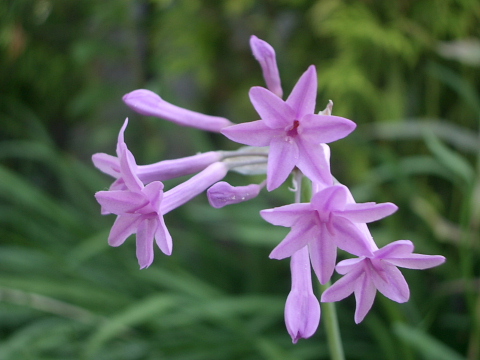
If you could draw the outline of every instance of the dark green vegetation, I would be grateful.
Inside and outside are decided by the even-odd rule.
[[[409,303],[398,305],[378,294],[372,311],[360,326],[353,323],[354,300],[350,298],[337,305],[347,359],[433,360],[480,359],[480,232],[480,70],[480,2],[472,0],[316,0],[222,0],[101,0],[1,0],[0,11],[0,359],[58,360],[63,359],[127,360],[140,359],[197,360],[253,359],[329,359],[322,328],[313,338],[292,345],[283,323],[283,306],[290,287],[288,261],[268,260],[268,254],[287,232],[262,221],[257,211],[293,201],[287,187],[249,202],[218,210],[209,207],[203,196],[165,217],[175,243],[171,258],[158,252],[151,268],[139,272],[132,238],[119,248],[109,248],[106,239],[114,216],[101,217],[93,193],[107,187],[111,180],[94,169],[89,158],[94,152],[114,153],[117,133],[127,115],[131,120],[125,139],[141,164],[217,149],[233,149],[238,147],[220,136],[178,127],[161,120],[134,115],[121,101],[121,95],[137,88],[149,88],[171,102],[197,111],[226,117],[235,122],[257,120],[247,95],[249,87],[263,84],[260,68],[249,51],[248,40],[252,33],[275,46],[286,95],[309,64],[316,64],[319,75],[318,111],[332,98],[335,114],[353,119],[359,125],[353,135],[332,145],[332,174],[352,189],[358,201],[395,202],[401,210],[371,228],[379,246],[400,239],[411,239],[420,253],[446,255],[447,263],[427,271],[403,270],[413,294]],[[250,180],[231,175],[230,182],[244,185]]]

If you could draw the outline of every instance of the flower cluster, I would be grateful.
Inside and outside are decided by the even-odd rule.
[[[326,144],[344,138],[357,127],[351,120],[332,115],[333,102],[329,102],[325,110],[315,113],[317,90],[317,74],[313,64],[301,76],[286,100],[282,99],[283,92],[274,50],[268,43],[252,35],[250,42],[253,54],[261,66],[267,87],[252,87],[249,93],[250,99],[260,118],[256,121],[234,124],[224,118],[206,115],[180,108],[167,102],[151,91],[143,89],[133,91],[123,97],[125,104],[140,114],[163,118],[181,125],[219,133],[234,141],[247,146],[234,151],[214,151],[174,160],[165,160],[151,165],[137,165],[124,140],[128,119],[119,132],[116,156],[98,154],[92,155],[95,167],[116,179],[107,191],[98,191],[95,196],[101,207],[102,214],[116,214],[117,218],[111,230],[108,241],[111,246],[120,246],[131,234],[136,234],[137,258],[141,269],[150,266],[154,256],[154,241],[165,255],[172,254],[172,239],[162,217],[206,190],[210,204],[216,208],[256,198],[265,186],[268,191],[276,190],[293,173],[297,184],[295,203],[261,211],[260,215],[270,224],[291,228],[290,233],[271,251],[270,258],[277,259],[290,258],[292,286],[285,305],[285,320],[287,329],[294,343],[315,333],[320,320],[320,304],[312,289],[311,268],[321,284],[328,284],[335,269],[342,276],[321,295],[321,303],[338,301],[354,293],[356,300],[355,323],[361,322],[372,306],[377,290],[394,301],[401,303],[409,299],[409,288],[398,267],[417,269],[431,268],[444,262],[444,256],[413,254],[413,243],[408,240],[395,241],[379,249],[373,239],[366,224],[384,218],[398,209],[393,203],[356,203],[349,189],[335,180],[330,171],[330,147]],[[236,171],[246,175],[266,173],[266,180],[262,183],[236,187],[221,181],[229,171]],[[302,203],[299,195],[302,176],[311,181],[313,194],[309,203]],[[163,181],[187,175],[194,175],[183,183],[165,191]],[[354,256],[337,264],[337,248]]]

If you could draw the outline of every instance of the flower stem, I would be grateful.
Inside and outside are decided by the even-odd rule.
[[[335,303],[331,302],[330,303],[326,302],[327,303],[322,303],[322,323],[324,324],[327,337],[328,344],[331,357],[331,360],[345,360],[344,352],[341,339],[336,310]],[[325,290],[331,285],[329,281],[326,285],[319,285],[321,292],[325,291]]]

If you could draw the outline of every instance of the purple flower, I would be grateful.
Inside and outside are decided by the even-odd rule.
[[[250,39],[250,46],[252,50],[253,54],[256,59],[260,64],[263,72],[263,76],[269,90],[276,95],[281,98],[283,94],[279,73],[276,61],[276,56],[273,47],[266,42],[253,35],[252,35]]]
[[[372,202],[359,204],[351,203],[351,196],[349,190],[344,185],[333,185],[325,188],[314,195],[310,203],[296,203],[272,209],[263,210],[259,213],[267,221],[275,225],[291,227],[291,231],[285,238],[270,254],[270,258],[281,259],[291,256],[300,249],[308,244],[312,266],[321,284],[325,284],[330,278],[335,267],[336,247],[358,256],[372,256],[372,241],[357,227],[356,223],[367,223],[378,220],[391,214],[398,209],[393,203],[376,204]]]
[[[425,255],[413,253],[414,247],[410,240],[400,240],[389,244],[373,253],[372,257],[362,257],[341,261],[336,267],[337,272],[344,276],[336,282],[322,294],[321,302],[332,302],[342,300],[354,292],[356,300],[355,323],[361,322],[372,307],[377,290],[390,299],[399,303],[407,302],[410,294],[408,284],[397,266],[412,269],[425,269],[440,265],[445,261],[445,257],[438,255]]]
[[[222,129],[221,133],[233,141],[252,146],[270,146],[267,169],[267,189],[271,191],[280,186],[296,166],[308,177],[313,181],[318,181],[328,185],[332,182],[329,166],[324,153],[324,149],[321,144],[335,141],[346,136],[353,131],[356,125],[352,121],[340,117],[314,114],[315,103],[317,90],[317,79],[315,67],[311,65],[298,81],[288,99],[284,101],[267,89],[260,87],[253,87],[250,91],[250,98],[253,105],[260,116],[261,120],[235,125]]]
[[[308,248],[304,247],[293,254],[291,258],[291,264],[292,288],[287,298],[285,309],[285,321],[287,329],[292,339],[292,343],[296,343],[300,338],[308,338],[314,334],[319,324],[321,311],[319,303],[313,292],[311,279],[310,260],[309,262]]]
[[[144,186],[135,173],[136,166],[134,157],[124,144],[120,144],[118,148],[120,171],[126,190],[118,190],[100,191],[95,194],[96,199],[107,212],[118,215],[108,237],[108,243],[112,246],[120,246],[131,235],[136,233],[136,254],[141,269],[148,267],[152,263],[154,255],[153,248],[153,240],[155,239],[157,244],[163,253],[170,255],[172,251],[172,240],[164,221],[160,208],[163,197],[163,185],[159,180]]]
[[[138,113],[147,116],[152,116],[162,118],[173,122],[179,125],[186,126],[213,132],[220,132],[221,128],[234,124],[227,119],[220,117],[206,115],[179,107],[169,103],[153,92],[145,89],[137,89],[123,96],[123,100],[127,106]]]
[[[225,206],[242,202],[247,201],[254,198],[259,195],[261,189],[263,188],[264,184],[252,184],[245,186],[239,186],[235,187],[225,182],[222,181],[215,184],[207,190],[207,194],[210,205],[215,208],[221,208]]]

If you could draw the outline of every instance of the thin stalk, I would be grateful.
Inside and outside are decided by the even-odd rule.
[[[345,360],[345,357],[341,337],[336,310],[335,303],[331,302],[330,303],[322,303],[322,322],[324,326],[327,336],[327,340],[329,348],[331,360]],[[324,285],[319,284],[320,291],[322,293],[332,284],[329,282]]]

